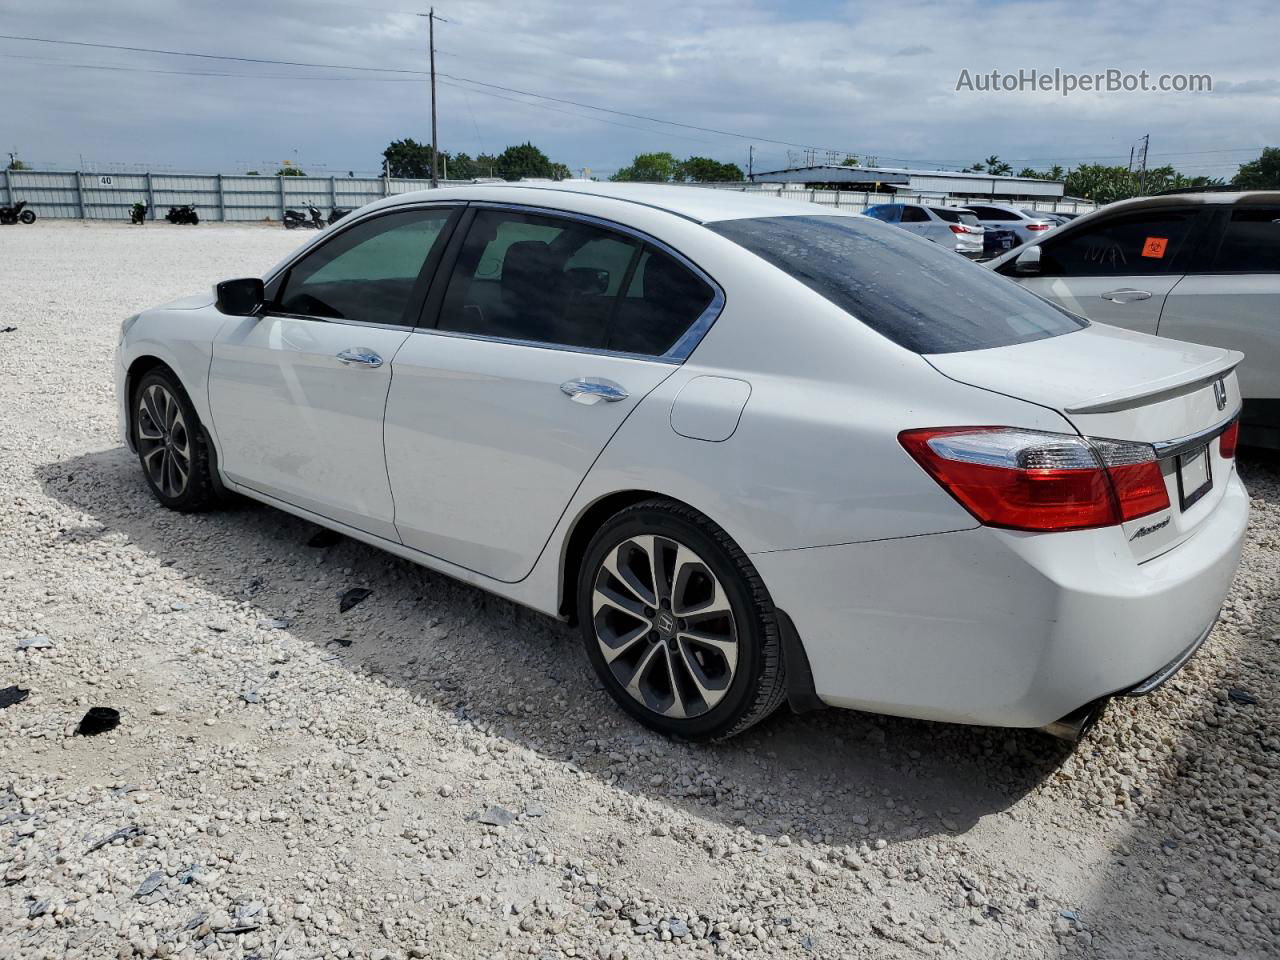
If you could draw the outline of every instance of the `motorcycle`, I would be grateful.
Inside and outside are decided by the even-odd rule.
[[[185,224],[198,225],[199,221],[199,216],[194,206],[190,205],[176,206],[170,208],[165,218],[171,224]]]
[[[320,210],[312,205],[308,205],[306,214],[294,209],[286,209],[283,218],[283,224],[286,229],[295,229],[301,227],[321,229],[325,226]]]
[[[352,212],[351,208],[341,208],[333,207],[327,219],[327,222],[330,226]]]
[[[131,223],[136,224],[144,224],[148,210],[149,209],[147,205],[139,202],[132,205],[130,212]]]
[[[35,212],[29,209],[24,209],[28,206],[26,201],[19,201],[13,205],[0,207],[0,224],[9,225],[20,223],[28,225],[34,223],[37,218]]]

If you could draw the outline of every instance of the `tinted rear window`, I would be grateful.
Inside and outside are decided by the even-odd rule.
[[[1087,325],[1007,279],[905,231],[865,218],[821,216],[790,216],[713,222],[708,228],[743,247],[799,281],[898,345],[922,354],[958,352],[1012,345],[1073,332]]]

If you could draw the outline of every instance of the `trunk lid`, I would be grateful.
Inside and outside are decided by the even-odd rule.
[[[1216,433],[1239,412],[1241,400],[1234,369],[1244,356],[1237,351],[1164,339],[1095,323],[1074,333],[1006,347],[926,356],[926,360],[950,379],[1055,409],[1084,437],[1150,443],[1156,448],[1171,507],[1123,525],[1132,555],[1140,562],[1168,551],[1189,537],[1220,503],[1235,460],[1222,458]],[[1208,472],[1209,488],[1204,490],[1203,473]]]

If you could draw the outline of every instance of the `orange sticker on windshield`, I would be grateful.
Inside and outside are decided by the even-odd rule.
[[[1168,239],[1164,237],[1147,237],[1140,255],[1147,258],[1163,258],[1168,244]]]

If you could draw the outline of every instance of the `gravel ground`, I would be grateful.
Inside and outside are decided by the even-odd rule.
[[[121,318],[141,308],[271,264],[306,236],[258,226],[131,226],[40,221],[35,227],[0,227],[0,328],[0,411],[0,683],[31,691],[0,713],[0,957],[405,958],[765,956],[1161,957],[1276,956],[1280,951],[1280,671],[1280,459],[1242,456],[1254,513],[1244,561],[1218,629],[1192,664],[1152,698],[1114,703],[1088,742],[1073,753],[1039,734],[940,725],[837,711],[776,717],[732,742],[708,747],[669,742],[626,721],[597,686],[571,629],[346,539],[314,546],[312,525],[248,502],[208,516],[181,516],[158,509],[116,433],[110,360]],[[73,734],[90,706],[118,708],[120,727],[93,738]],[[339,614],[337,594],[354,586],[373,591],[358,607]]]

